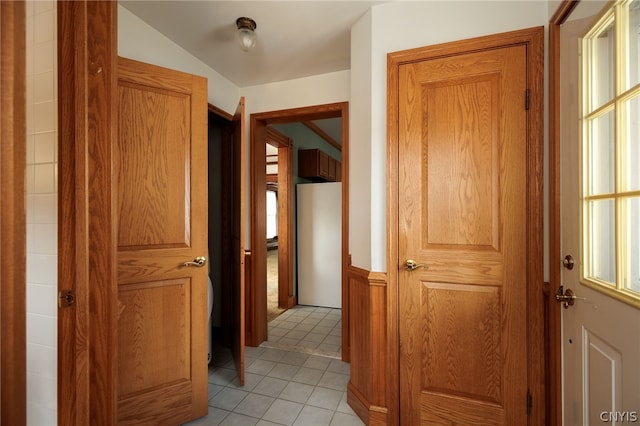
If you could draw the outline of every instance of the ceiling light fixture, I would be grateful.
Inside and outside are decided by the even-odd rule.
[[[253,48],[256,42],[256,36],[254,32],[257,26],[255,21],[249,18],[245,17],[241,17],[236,20],[237,30],[237,36],[240,46],[243,51],[247,52]]]

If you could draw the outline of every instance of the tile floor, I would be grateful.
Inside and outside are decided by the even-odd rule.
[[[218,346],[214,350],[214,357],[209,369],[209,411],[208,416],[186,424],[190,426],[217,425],[262,426],[275,425],[347,426],[363,424],[346,402],[346,387],[349,380],[349,364],[340,361],[340,310],[299,306],[284,313],[269,324],[269,340],[257,348],[246,347],[245,385],[240,388],[230,350]]]
[[[337,309],[297,305],[293,308],[286,311],[268,324],[268,341],[261,346],[307,353],[341,359],[341,340],[342,332],[341,309]]]

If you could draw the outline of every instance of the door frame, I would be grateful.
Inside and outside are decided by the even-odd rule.
[[[387,78],[387,174],[389,181],[387,188],[387,248],[388,282],[387,305],[388,313],[387,330],[388,359],[387,380],[389,391],[388,409],[392,419],[399,419],[399,314],[399,237],[399,222],[398,199],[400,178],[398,124],[399,111],[398,96],[399,69],[401,65],[425,59],[493,49],[504,46],[523,45],[527,46],[527,62],[530,108],[527,118],[529,133],[527,144],[527,164],[528,168],[527,191],[527,264],[522,266],[527,268],[528,291],[527,328],[529,347],[528,369],[527,373],[532,404],[529,418],[530,424],[545,424],[547,413],[544,335],[545,312],[543,276],[543,143],[544,89],[543,85],[544,71],[544,26],[435,45],[388,54]]]
[[[116,269],[117,263],[115,199],[118,190],[114,186],[117,178],[112,158],[116,138],[117,60],[117,2],[80,0],[72,2],[57,2],[58,42],[59,139],[58,254],[58,290],[72,290],[76,296],[72,307],[58,309],[58,371],[66,373],[58,375],[58,395],[66,395],[58,400],[58,425],[117,424],[117,350],[117,319],[118,315]]]
[[[293,282],[293,222],[294,218],[293,209],[293,143],[290,139],[269,125],[266,129],[266,142],[277,149],[277,161],[278,169],[276,185],[277,191],[278,257],[278,308],[285,309],[291,308],[297,304],[297,299],[294,295]]]
[[[250,212],[252,258],[250,278],[247,284],[247,318],[246,322],[247,334],[246,345],[257,346],[267,339],[266,306],[266,239],[258,237],[265,235],[266,231],[263,215],[266,197],[265,190],[265,173],[256,171],[264,171],[266,166],[265,139],[266,127],[270,125],[340,117],[342,121],[342,269],[342,359],[347,362],[350,358],[349,333],[349,313],[348,309],[349,291],[347,283],[348,254],[349,182],[348,175],[349,165],[348,116],[349,102],[340,102],[336,103],[250,114],[250,170],[254,171],[250,177],[251,207]],[[265,256],[258,255],[264,251]]]
[[[563,416],[562,391],[562,327],[560,306],[555,299],[555,295],[561,284],[561,185],[560,154],[561,150],[560,121],[560,28],[581,0],[562,0],[549,22],[549,257],[550,261],[549,282],[546,298],[548,308],[548,321],[546,325],[548,344],[548,351],[546,355],[548,360],[548,373],[549,391],[548,396],[550,425],[561,425]]]
[[[0,9],[0,47],[2,72],[0,76],[1,109],[0,120],[0,193],[0,233],[2,240],[0,251],[0,321],[1,325],[0,340],[0,424],[26,424],[26,225],[25,192],[26,142],[26,8],[24,2],[0,2]]]

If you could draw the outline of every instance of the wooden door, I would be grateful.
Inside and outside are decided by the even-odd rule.
[[[400,379],[400,424],[522,425],[527,424],[527,197],[527,47],[523,45],[507,45],[401,64],[399,70],[398,154],[399,184],[398,214]],[[413,271],[408,265],[410,258],[417,265]]]
[[[627,205],[605,193],[620,190],[624,170],[621,157],[614,161],[613,150],[617,144],[606,131],[613,128],[614,112],[603,115],[591,130],[601,142],[591,145],[583,144],[583,103],[581,83],[582,56],[578,50],[581,39],[611,3],[606,1],[584,1],[579,3],[560,30],[560,143],[561,238],[560,258],[571,255],[575,267],[564,267],[561,258],[551,264],[561,270],[561,281],[564,291],[572,290],[578,298],[573,305],[565,309],[558,305],[562,318],[563,425],[627,424],[637,422],[640,417],[640,313],[637,303],[635,307],[585,284],[590,273],[587,263],[592,263],[594,276],[614,287],[616,281],[632,283],[629,287],[637,293],[639,286],[638,255],[640,239],[640,228],[638,224],[638,186],[623,197]],[[597,35],[601,58],[612,58],[615,52],[607,49],[614,32]],[[635,148],[637,156],[640,137],[637,124],[621,131],[629,136],[629,157]],[[624,259],[624,250],[614,248],[617,243],[634,253],[629,260],[628,270],[616,269],[615,258]],[[588,195],[598,195],[602,200],[590,203],[592,214],[597,215],[591,226],[586,225],[590,213],[586,205],[581,215],[581,205]],[[590,259],[583,255],[582,244],[587,244],[590,238],[598,242]],[[613,82],[613,73],[598,81],[600,90]],[[637,185],[640,173],[636,163],[629,171]],[[615,226],[624,226],[625,216],[632,219],[625,224],[629,232],[622,234]],[[609,185],[609,176],[613,180],[614,170],[619,173],[618,183]],[[612,214],[615,206],[617,219],[601,207],[609,204]],[[630,49],[627,54],[637,62],[638,53]],[[637,122],[637,106],[636,113],[629,111],[629,120]],[[587,151],[598,148],[597,157]],[[587,158],[592,157],[588,164],[583,163],[583,154]],[[615,241],[621,237],[628,241],[622,243]],[[626,125],[625,120],[620,120],[620,126]],[[638,103],[636,94],[632,102]],[[602,90],[604,100],[607,92]]]
[[[118,133],[115,155],[117,174],[117,205],[118,295],[118,370],[117,374],[118,420],[119,424],[179,424],[207,414],[207,267],[185,264],[207,255],[207,84],[204,78],[120,58],[118,68]]]
[[[245,110],[244,97],[241,97],[239,104],[232,120],[233,144],[232,152],[230,157],[232,161],[231,169],[232,183],[233,190],[231,196],[232,209],[233,213],[231,234],[233,263],[232,304],[231,310],[232,326],[231,347],[236,367],[240,385],[244,385],[245,376],[244,372],[245,354],[245,267],[246,255],[244,237],[245,213],[244,201],[246,192],[246,182],[242,168],[245,156]]]

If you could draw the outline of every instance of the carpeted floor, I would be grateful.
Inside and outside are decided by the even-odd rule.
[[[278,308],[278,249],[267,251],[267,321],[269,322],[280,315],[285,310]]]

